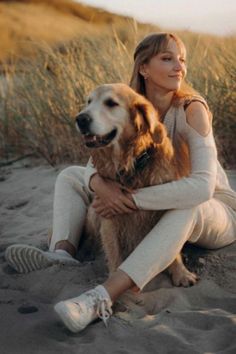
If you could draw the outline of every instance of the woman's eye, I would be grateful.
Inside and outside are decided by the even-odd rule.
[[[110,98],[107,99],[107,101],[106,99],[104,103],[106,106],[111,108],[119,105],[117,102]]]
[[[180,58],[180,61],[184,63],[186,62],[186,59],[184,58]]]
[[[163,57],[162,60],[165,61],[169,61],[173,58],[169,57]]]

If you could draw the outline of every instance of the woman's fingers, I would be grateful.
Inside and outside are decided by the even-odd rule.
[[[102,200],[98,197],[95,197],[91,205],[95,208],[96,212],[102,216],[105,216],[106,213],[113,215],[121,214],[126,213],[130,213],[137,209],[137,207],[134,202],[132,197],[131,194],[123,194],[125,193],[118,195],[118,198],[111,200],[106,201]]]
[[[122,186],[120,187],[123,192],[126,192],[130,194],[134,193],[134,195],[137,191],[138,190],[133,190],[133,189],[126,187]]]
[[[124,212],[121,208],[115,207],[113,206],[112,208],[107,206],[101,205],[97,206],[93,206],[98,214],[102,216],[106,216],[106,214],[110,214],[114,216],[114,215],[121,214]]]
[[[116,209],[117,211],[118,209],[120,214],[125,213],[130,213],[134,211],[135,210],[134,208],[129,206],[130,204],[128,203],[129,205],[126,204],[123,200],[119,200],[118,202],[117,200]]]
[[[104,204],[101,200],[97,199],[92,202],[92,207],[94,207],[96,211],[96,213],[106,218],[107,214],[112,215],[118,214],[121,211],[118,208],[115,210],[112,208]]]
[[[100,214],[101,216],[108,219],[113,217],[116,215],[108,212],[106,213]]]
[[[124,205],[128,208],[132,209],[133,210],[137,210],[137,207],[133,199],[131,194],[123,194],[120,199]]]

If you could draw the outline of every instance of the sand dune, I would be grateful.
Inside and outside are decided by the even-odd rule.
[[[72,334],[61,324],[53,310],[53,305],[60,300],[76,295],[103,281],[107,275],[107,271],[102,252],[95,258],[86,259],[82,249],[78,254],[79,259],[84,261],[78,266],[69,266],[55,265],[47,269],[24,275],[18,274],[7,265],[4,258],[4,251],[7,246],[14,243],[25,243],[47,249],[47,232],[51,225],[54,182],[61,167],[57,170],[41,164],[32,166],[23,162],[0,169],[0,329],[0,354],[70,353],[108,353],[124,354],[165,353],[182,354],[207,353],[236,354],[236,244],[217,251],[208,251],[188,246],[184,251],[186,262],[191,269],[199,273],[201,279],[196,286],[189,288],[181,288],[173,287],[167,275],[162,273],[146,286],[142,294],[135,295],[129,292],[123,295],[114,307],[115,315],[111,317],[108,328],[99,320],[92,324],[79,334]],[[230,173],[232,183],[236,182],[236,174]]]

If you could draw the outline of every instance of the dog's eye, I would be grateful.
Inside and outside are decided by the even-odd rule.
[[[90,104],[92,100],[90,97],[87,101],[87,104]]]
[[[106,99],[108,100],[105,100],[104,104],[108,107],[112,107],[111,108],[119,105],[117,102],[110,98]]]

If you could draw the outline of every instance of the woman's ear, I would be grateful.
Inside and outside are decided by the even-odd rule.
[[[146,69],[146,65],[145,64],[141,64],[139,70],[140,75],[142,75],[145,80],[148,78],[148,74]]]

